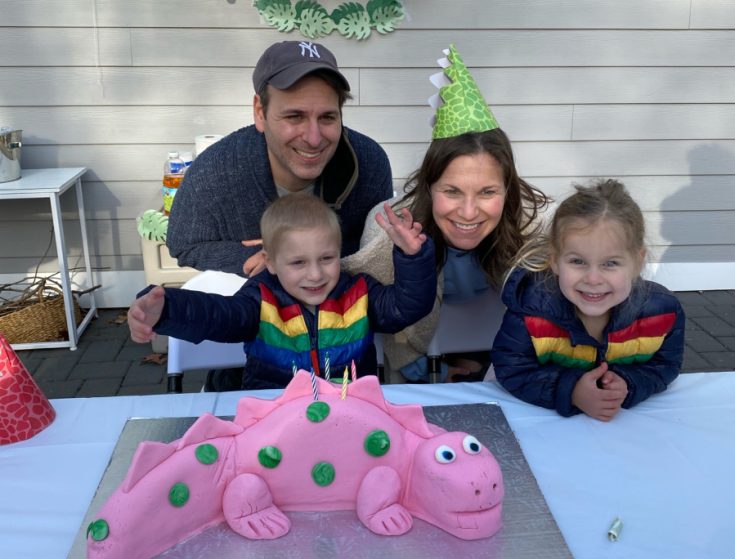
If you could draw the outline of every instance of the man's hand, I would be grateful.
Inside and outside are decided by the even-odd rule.
[[[384,202],[384,209],[387,219],[380,213],[376,213],[376,220],[379,225],[389,236],[395,245],[408,255],[415,255],[420,251],[421,247],[426,240],[426,234],[422,233],[422,227],[420,223],[414,221],[410,212],[407,208],[400,209],[400,217],[395,213],[387,202]]]
[[[165,303],[165,292],[164,288],[160,286],[156,286],[145,295],[135,300],[129,309],[127,315],[127,320],[133,341],[143,343],[150,341],[155,338],[156,335],[152,328],[160,319]]]
[[[256,275],[265,269],[265,254],[262,249],[247,259],[243,265],[243,272],[246,277],[251,277]],[[249,247],[258,246],[262,245],[262,239],[255,239],[251,240],[246,240],[242,241],[242,246]]]
[[[586,414],[601,421],[609,421],[618,413],[627,394],[627,385],[623,379],[608,369],[607,363],[603,362],[600,366],[584,374],[576,384],[572,394],[572,403]],[[598,386],[598,380],[603,387]]]

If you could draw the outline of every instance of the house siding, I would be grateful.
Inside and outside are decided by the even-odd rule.
[[[430,138],[428,98],[436,91],[428,80],[444,47],[455,43],[504,129],[514,142],[520,173],[556,199],[571,192],[570,184],[601,175],[623,179],[645,212],[652,263],[735,263],[735,3],[727,0],[633,0],[541,2],[534,0],[406,0],[407,17],[391,35],[372,34],[367,41],[348,40],[335,33],[320,40],[334,51],[352,86],[354,98],[343,111],[345,124],[370,135],[383,145],[391,159],[397,191],[420,162]],[[192,151],[194,136],[209,133],[225,134],[252,122],[252,70],[261,52],[274,41],[303,38],[296,33],[282,34],[264,24],[249,1],[205,0],[34,0],[4,0],[0,17],[0,125],[23,129],[22,167],[87,166],[83,182],[93,267],[111,272],[143,270],[143,261],[134,218],[146,209],[159,207],[162,164],[168,150]],[[38,201],[7,201],[0,204],[0,274],[56,269],[48,205]],[[81,253],[80,236],[74,220],[74,195],[63,197],[72,266]]]

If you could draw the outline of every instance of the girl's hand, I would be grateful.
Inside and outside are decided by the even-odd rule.
[[[387,218],[380,213],[377,213],[376,220],[379,225],[389,236],[395,245],[408,255],[416,255],[420,250],[422,245],[426,240],[426,234],[422,233],[422,227],[420,223],[414,222],[410,211],[406,208],[400,209],[400,216],[395,213],[386,201],[384,208]]]
[[[164,288],[160,286],[156,286],[145,295],[135,300],[129,309],[127,315],[127,320],[133,341],[143,343],[153,340],[156,335],[152,328],[160,319],[165,303],[165,292]]]
[[[607,362],[584,374],[576,384],[572,394],[572,403],[586,414],[601,421],[609,421],[618,413],[627,394],[627,386],[622,378],[608,370]],[[608,386],[604,385],[604,377],[608,374]],[[603,387],[598,386],[599,380]],[[619,386],[622,381],[623,387]],[[612,377],[617,377],[619,381]]]
[[[627,384],[625,380],[613,371],[607,370],[600,379],[602,388],[606,390],[619,391],[624,393],[623,402],[628,393]]]

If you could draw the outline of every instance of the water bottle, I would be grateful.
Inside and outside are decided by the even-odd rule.
[[[179,152],[173,151],[168,153],[168,158],[164,164],[163,187],[162,185],[163,197],[163,207],[165,215],[169,215],[176,192],[179,187],[184,176],[185,168],[185,163],[179,156]]]

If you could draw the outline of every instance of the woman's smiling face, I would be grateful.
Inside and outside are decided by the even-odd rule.
[[[461,155],[452,160],[440,178],[431,187],[433,217],[446,242],[452,247],[462,250],[473,250],[494,230],[500,221],[505,203],[506,193],[502,168],[495,158],[485,152],[471,155]]]

